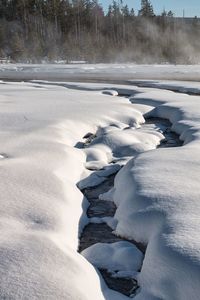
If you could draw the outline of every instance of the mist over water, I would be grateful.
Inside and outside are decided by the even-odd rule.
[[[58,62],[85,61],[90,63],[109,62],[120,62],[149,63],[200,64],[200,19],[196,18],[175,18],[167,15],[157,16],[153,14],[150,16],[135,16],[134,11],[129,11],[128,7],[118,4],[114,2],[106,16],[101,6],[97,3],[90,2],[86,3],[81,1],[71,4],[67,1],[44,1],[40,0],[32,7],[30,3],[25,1],[21,5],[14,7],[10,5],[15,2],[5,1],[8,4],[0,12],[0,58],[8,58],[13,62],[27,62],[31,63],[50,62]]]
[[[140,23],[140,31],[141,37],[133,34],[133,38],[130,46],[125,47],[120,51],[115,50],[113,54],[112,60],[116,62],[125,62],[130,61],[143,64],[145,63],[149,64],[154,63],[164,63],[187,64],[200,64],[200,23],[194,24],[195,20],[190,19],[188,24],[186,20],[181,19],[171,20],[167,20],[168,24],[164,30],[158,23],[143,19]]]

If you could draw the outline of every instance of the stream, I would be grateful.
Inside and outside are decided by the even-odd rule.
[[[104,182],[96,186],[82,189],[81,191],[88,200],[90,204],[87,213],[88,218],[98,217],[99,218],[108,217],[112,217],[115,215],[116,209],[114,202],[101,200],[99,199],[99,195],[108,191],[114,186],[114,179],[118,172],[109,176],[108,176]],[[99,224],[90,222],[84,229],[80,238],[79,251],[80,253],[85,249],[97,243],[113,243],[121,241],[127,241],[131,243],[137,247],[143,254],[145,256],[146,245],[139,243],[134,240],[128,240],[114,234],[113,229],[104,222]],[[134,297],[139,289],[138,283],[136,279],[132,277],[125,277],[121,278],[117,277],[114,277],[112,273],[105,269],[99,269],[100,272],[106,283],[109,288],[119,292],[129,297]],[[180,140],[178,135],[171,130],[171,124],[168,120],[164,119],[156,118],[148,118],[141,128],[148,128],[149,125],[155,125],[162,130],[162,132],[165,138],[157,148],[178,147],[182,145],[182,141]]]

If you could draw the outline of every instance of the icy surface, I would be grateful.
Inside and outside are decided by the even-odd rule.
[[[161,65],[138,65],[131,63],[125,64],[65,64],[67,65],[49,64],[38,65],[36,64],[30,65],[22,64],[5,64],[0,66],[0,77],[3,79],[32,79],[61,80],[68,81],[76,80],[80,81],[84,79],[88,79],[92,81],[97,80],[107,82],[112,82],[116,80],[120,81],[136,79],[154,79],[158,80],[162,79],[173,80],[188,80],[199,81],[200,77],[200,65],[167,65],[169,64]],[[111,85],[108,90],[113,90]]]

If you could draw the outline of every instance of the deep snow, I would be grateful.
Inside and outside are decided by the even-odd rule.
[[[0,105],[1,109],[0,122],[0,179],[1,198],[0,203],[1,228],[0,241],[0,299],[98,299],[128,299],[126,297],[107,289],[94,268],[82,256],[77,253],[78,239],[81,229],[88,221],[84,213],[88,205],[76,184],[93,173],[93,169],[107,165],[115,159],[122,165],[129,161],[119,172],[116,177],[114,189],[108,194],[101,196],[115,202],[117,206],[114,225],[117,233],[148,244],[141,272],[138,278],[141,289],[134,299],[143,300],[179,300],[198,299],[200,291],[199,282],[200,275],[199,202],[200,189],[198,184],[200,173],[199,153],[200,149],[200,97],[151,88],[140,88],[132,85],[122,86],[99,84],[69,84],[65,86],[43,83],[2,83],[0,85]],[[179,133],[185,145],[179,148],[155,149],[162,137],[161,132],[136,130],[144,120],[143,113],[149,116],[167,118],[172,122],[174,130]],[[81,149],[76,146],[89,131],[97,135],[88,148]],[[102,93],[107,89],[132,95],[130,102],[128,98],[116,97],[117,93]],[[186,89],[190,87],[189,82],[184,85]]]
[[[0,99],[1,112],[0,123],[0,141],[2,158],[0,162],[0,181],[1,201],[0,205],[1,223],[0,246],[0,298],[17,299],[104,299],[107,288],[101,287],[99,277],[94,269],[82,256],[77,253],[79,228],[83,226],[87,220],[83,213],[83,207],[88,206],[76,185],[85,169],[86,155],[83,151],[75,147],[76,143],[89,131],[96,131],[97,126],[118,122],[135,122],[134,107],[126,100],[113,98],[107,95],[103,95],[99,92],[83,92],[55,86],[41,86],[36,84],[20,83],[1,83],[0,88],[1,92]],[[117,297],[115,292],[109,292],[113,297]],[[107,159],[102,149],[102,156]],[[121,295],[119,299],[125,299]]]

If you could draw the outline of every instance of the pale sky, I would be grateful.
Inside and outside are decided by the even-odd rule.
[[[151,0],[151,2],[154,8],[155,13],[158,14],[162,12],[164,8],[168,11],[168,10],[172,10],[175,14],[175,16],[183,16],[183,9],[186,17],[192,17],[196,16],[200,17],[200,1],[198,0]],[[140,7],[141,0],[123,0],[123,4],[128,4],[129,8],[134,8],[136,13]],[[112,3],[112,0],[99,0],[99,1],[103,6],[106,10],[107,6]],[[121,0],[116,0],[119,1]]]

